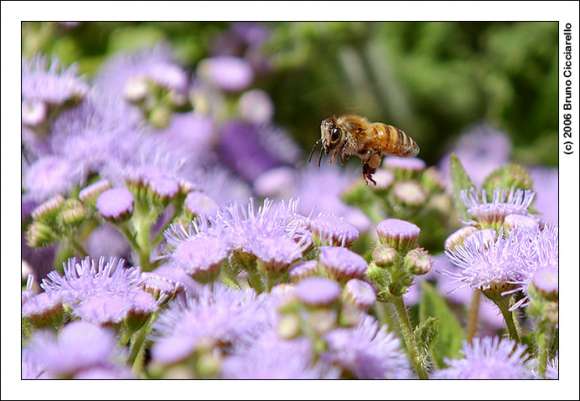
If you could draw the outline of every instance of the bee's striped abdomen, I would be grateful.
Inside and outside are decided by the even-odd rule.
[[[380,123],[375,123],[374,126],[377,137],[380,143],[383,153],[388,154],[405,157],[411,157],[416,156],[419,152],[419,147],[415,141],[402,130],[394,126]]]

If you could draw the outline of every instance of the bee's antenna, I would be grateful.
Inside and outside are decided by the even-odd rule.
[[[309,164],[311,160],[314,152],[316,148],[320,143],[320,139],[316,141],[312,148],[311,152],[309,154],[307,163],[308,162]]]

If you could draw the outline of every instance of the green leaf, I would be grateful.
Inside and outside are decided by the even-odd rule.
[[[437,336],[438,329],[439,327],[437,318],[429,316],[425,320],[421,321],[414,331],[414,335],[418,342],[420,347],[424,349],[429,349],[433,343]]]
[[[454,358],[459,356],[462,344],[465,337],[465,333],[458,320],[448,306],[446,302],[432,285],[425,281],[422,284],[422,296],[419,308],[420,325],[425,324],[430,319],[436,319],[438,323],[438,330],[437,335],[433,340],[430,347],[435,365],[439,368],[444,367],[444,358]]]
[[[452,153],[450,160],[450,167],[452,183],[453,197],[455,206],[459,213],[461,219],[467,219],[467,215],[465,206],[462,201],[460,195],[462,190],[467,190],[475,186],[465,170],[456,154]]]

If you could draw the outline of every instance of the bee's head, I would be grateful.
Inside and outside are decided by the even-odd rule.
[[[342,137],[342,131],[337,125],[335,116],[330,118],[324,119],[321,124],[321,139],[322,147],[325,153],[329,153],[338,146],[341,141]]]

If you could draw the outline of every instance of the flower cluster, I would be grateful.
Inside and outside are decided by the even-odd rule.
[[[445,158],[445,168],[429,167],[424,159],[386,156],[374,175],[376,185],[369,185],[349,167],[303,165],[303,151],[278,121],[268,77],[287,62],[266,51],[270,42],[279,40],[265,24],[235,22],[217,36],[193,64],[184,62],[183,51],[165,43],[131,52],[118,52],[85,76],[81,70],[41,56],[23,60],[22,87],[23,172],[22,373],[24,379],[154,379],[165,378],[278,379],[520,379],[557,377],[558,309],[558,229],[553,223],[553,177],[545,171],[529,174],[523,166],[507,164],[510,148],[503,135],[481,127],[461,139],[454,155]],[[542,178],[534,187],[531,175]],[[511,339],[500,339],[505,330]]]

